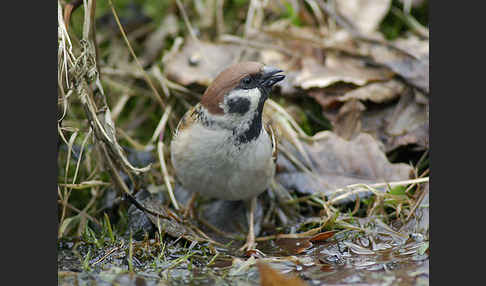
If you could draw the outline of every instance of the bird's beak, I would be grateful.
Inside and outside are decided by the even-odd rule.
[[[261,81],[261,86],[266,89],[270,90],[272,86],[278,82],[283,80],[285,77],[285,75],[279,74],[278,73],[282,72],[282,70],[269,66],[264,66],[263,69],[262,73],[263,73]]]

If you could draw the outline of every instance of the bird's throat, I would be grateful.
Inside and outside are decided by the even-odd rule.
[[[256,112],[254,117],[253,118],[250,122],[249,126],[245,131],[239,132],[235,129],[233,130],[233,134],[236,135],[237,140],[236,144],[242,144],[250,142],[257,139],[259,136],[261,132],[262,126],[262,116],[261,112]]]
[[[246,129],[238,132],[235,128],[232,133],[237,137],[237,144],[241,144],[250,142],[257,139],[260,135],[262,128],[262,116],[264,104],[268,96],[263,95],[260,99],[256,110]]]

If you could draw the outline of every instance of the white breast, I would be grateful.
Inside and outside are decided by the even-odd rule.
[[[240,200],[249,199],[259,194],[268,188],[275,171],[275,167],[272,158],[272,147],[270,139],[264,128],[262,128],[261,134],[257,139],[245,144],[235,145],[233,133],[229,130],[212,130],[200,124],[196,124],[180,132],[171,144],[171,157],[177,178],[182,184],[184,188],[192,192],[198,192],[204,196],[227,200]]]

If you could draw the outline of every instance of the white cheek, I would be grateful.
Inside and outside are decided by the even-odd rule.
[[[224,114],[213,117],[213,120],[217,122],[221,126],[225,126],[226,128],[233,129],[235,126],[239,129],[244,130],[248,129],[254,116],[255,112],[258,107],[260,99],[260,90],[257,88],[249,90],[241,90],[231,91],[225,98],[225,104],[220,104],[220,107],[224,110]],[[244,114],[232,113],[229,112],[229,108],[226,102],[231,99],[236,98],[240,98],[242,97],[247,98],[250,102],[250,106],[249,111]]]
[[[225,101],[229,100],[233,98],[244,97],[250,100],[250,110],[255,110],[258,106],[260,100],[261,94],[260,90],[258,88],[254,88],[254,89],[245,90],[241,89],[241,90],[232,91],[226,96]],[[226,112],[224,113],[228,113],[228,108],[226,104],[221,104],[220,107]]]
[[[248,96],[250,100],[251,104],[251,110],[256,110],[258,106],[260,100],[261,94],[260,90],[257,88],[253,88],[255,89],[248,90]]]

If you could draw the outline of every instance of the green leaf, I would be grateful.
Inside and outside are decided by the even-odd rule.
[[[406,195],[405,190],[406,192],[406,187],[404,186],[397,186],[395,187],[390,190],[390,194],[395,195]]]
[[[70,224],[76,221],[80,217],[76,216],[72,216],[74,217],[65,218],[61,225],[58,232],[58,237],[62,237],[65,231]]]

